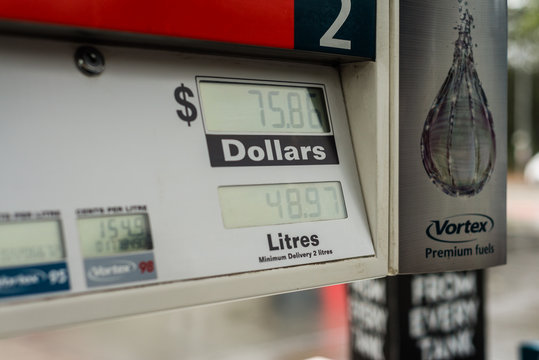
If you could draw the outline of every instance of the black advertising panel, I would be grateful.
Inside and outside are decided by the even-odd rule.
[[[359,360],[481,360],[485,358],[484,305],[484,271],[466,271],[402,276],[356,282],[349,286],[349,299],[352,359]]]

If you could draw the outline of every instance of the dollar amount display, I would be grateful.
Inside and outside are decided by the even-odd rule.
[[[250,132],[273,133],[328,133],[330,130],[323,88],[316,87],[288,86],[275,85],[202,81],[199,84],[203,115],[207,131],[220,132]]]
[[[283,224],[316,221],[342,219],[348,217],[345,205],[340,182],[319,182],[317,183],[277,184],[267,185],[229,186],[219,188],[219,196],[223,220],[226,228],[237,228],[255,226]]]
[[[34,264],[60,261],[64,259],[64,251],[60,225],[59,221],[55,220],[49,221],[26,221],[0,224],[0,267],[5,267]]]
[[[138,214],[134,215],[127,215],[96,217],[78,219],[78,226],[83,256],[86,257],[96,257],[121,254],[140,251],[151,250],[153,246],[147,215],[143,214]]]

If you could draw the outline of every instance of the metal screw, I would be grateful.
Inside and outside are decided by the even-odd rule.
[[[77,49],[75,53],[75,63],[79,70],[84,74],[88,76],[95,76],[99,75],[104,71],[105,67],[105,60],[103,55],[96,48],[89,46],[82,46]]]

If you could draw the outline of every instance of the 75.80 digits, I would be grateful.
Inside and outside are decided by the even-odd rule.
[[[258,89],[251,89],[246,92],[256,97],[259,109],[259,120],[263,127],[270,127],[278,129],[291,127],[295,129],[309,128],[314,129],[327,130],[322,128],[325,122],[320,111],[316,106],[321,100],[317,91],[285,91]]]

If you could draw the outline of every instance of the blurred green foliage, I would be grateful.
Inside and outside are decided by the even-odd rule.
[[[514,68],[523,70],[529,72],[537,71],[539,68],[539,0],[528,0],[523,6],[515,8],[509,7],[508,12],[508,55],[509,65]]]
[[[518,0],[520,6],[516,7],[511,7],[513,2],[509,1],[508,18],[508,57],[509,63],[508,86],[508,164],[510,169],[516,169],[514,154],[515,154],[514,132],[518,130],[515,121],[515,89],[517,78],[517,72],[521,78],[524,75],[532,78],[532,84],[530,96],[531,100],[531,124],[527,127],[530,134],[530,146],[531,154],[539,153],[539,0],[529,0],[524,2]]]
[[[534,41],[539,39],[539,0],[529,0],[526,6],[516,9],[509,9],[508,19],[509,23],[509,37],[510,41]]]

